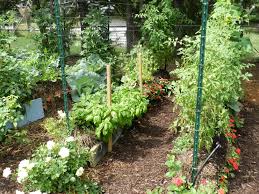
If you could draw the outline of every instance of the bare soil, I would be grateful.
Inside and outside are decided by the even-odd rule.
[[[241,158],[240,171],[236,175],[236,176],[230,183],[230,192],[228,193],[235,194],[259,194],[259,63],[257,63],[255,67],[250,69],[252,74],[253,74],[253,78],[245,83],[244,87],[246,92],[243,115],[245,119],[244,127],[239,130],[241,136],[238,143],[241,150]]]
[[[151,189],[157,186],[166,184],[165,174],[167,171],[165,164],[168,152],[172,149],[172,141],[174,136],[169,128],[175,113],[172,112],[172,103],[169,99],[165,99],[164,101],[150,108],[147,114],[135,124],[133,128],[125,132],[124,135],[113,148],[112,153],[108,154],[97,167],[89,169],[92,178],[101,184],[106,194],[144,194],[147,189]]]

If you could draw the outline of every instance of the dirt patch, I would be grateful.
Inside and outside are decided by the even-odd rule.
[[[169,99],[165,99],[163,102],[150,108],[145,117],[136,122],[136,123],[132,129],[125,131],[124,135],[117,143],[114,147],[112,153],[107,155],[97,167],[89,169],[92,178],[102,185],[106,194],[136,194],[145,193],[146,189],[151,189],[155,186],[164,185],[166,181],[165,174],[167,171],[165,164],[168,152],[172,149],[172,141],[174,136],[169,129],[171,123],[176,114],[172,112],[172,103]]]
[[[236,176],[230,183],[230,193],[237,194],[255,194],[259,193],[259,64],[256,64],[255,68],[251,68],[251,73],[253,74],[253,78],[245,83],[245,89],[246,93],[245,100],[245,105],[243,113],[245,120],[244,127],[239,130],[241,136],[238,143],[241,150],[241,156],[240,171],[236,175]]]

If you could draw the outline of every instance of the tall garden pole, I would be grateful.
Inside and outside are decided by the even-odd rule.
[[[111,75],[111,65],[109,64],[108,63],[106,68],[107,72],[107,104],[110,109],[112,105],[112,90]],[[112,135],[111,135],[108,140],[108,152],[112,152]]]
[[[56,26],[58,38],[59,59],[60,67],[61,65],[62,81],[62,85],[64,100],[64,109],[66,116],[67,128],[70,129],[70,125],[68,109],[68,105],[67,90],[66,78],[65,69],[65,61],[64,63],[65,56],[63,44],[62,31],[60,17],[60,9],[59,0],[54,0],[55,12],[56,22]]]
[[[198,156],[199,138],[200,120],[201,114],[202,104],[202,88],[204,64],[205,54],[206,35],[206,31],[208,14],[208,0],[203,0],[202,22],[201,34],[200,53],[199,69],[198,76],[198,87],[196,103],[196,111],[195,124],[194,143],[193,155],[192,170],[192,182],[194,182],[195,178],[196,173],[197,175],[198,160]]]

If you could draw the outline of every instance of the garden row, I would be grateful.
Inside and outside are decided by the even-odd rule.
[[[179,136],[173,143],[173,148],[166,163],[169,172],[165,175],[173,180],[166,189],[159,187],[148,193],[216,193],[223,194],[228,192],[228,179],[234,176],[234,172],[239,169],[240,151],[236,142],[238,137],[237,128],[242,126],[242,120],[239,115],[241,107],[239,101],[243,98],[242,80],[248,80],[251,75],[245,70],[253,65],[242,62],[248,54],[252,52],[252,47],[249,39],[242,36],[242,30],[239,25],[247,21],[247,16],[238,5],[233,4],[229,1],[217,1],[214,6],[214,9],[209,18],[207,30],[204,73],[201,120],[199,146],[200,146],[199,158],[203,160],[199,163],[205,162],[206,157],[202,159],[201,154],[206,147],[207,152],[211,151],[216,147],[217,143],[225,143],[220,146],[225,147],[223,164],[216,164],[211,161],[210,167],[206,172],[201,175],[197,175],[196,184],[192,182],[189,174],[191,167],[194,129],[195,123],[195,111],[197,88],[197,80],[198,76],[197,65],[199,61],[200,54],[199,50],[200,38],[200,33],[192,37],[187,37],[183,39],[183,49],[179,49],[182,56],[182,64],[172,73],[180,79],[173,83],[175,108],[179,110],[179,115],[173,125],[175,127],[180,127]],[[222,168],[219,172],[217,168]],[[200,164],[198,171],[202,166]]]

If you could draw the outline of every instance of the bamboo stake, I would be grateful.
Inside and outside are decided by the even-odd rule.
[[[139,79],[139,85],[141,93],[143,93],[143,81],[142,72],[143,74],[142,65],[142,54],[140,49],[140,53],[139,51],[138,56],[137,64],[138,62],[137,66],[138,64]]]
[[[107,64],[107,103],[108,107],[111,107],[112,101],[111,86],[111,65],[109,64]],[[108,143],[108,152],[112,152],[112,134],[109,138]]]

